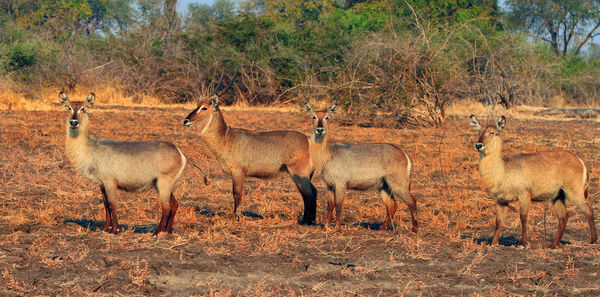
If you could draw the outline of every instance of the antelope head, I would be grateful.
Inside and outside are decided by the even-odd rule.
[[[315,112],[308,103],[305,107],[306,112],[310,115],[313,120],[312,139],[317,143],[321,143],[326,136],[329,130],[328,125],[328,121],[337,111],[337,107],[334,103],[327,112]]]
[[[212,93],[209,97],[208,101],[203,100],[198,104],[197,108],[190,112],[183,122],[183,126],[191,126],[198,122],[201,127],[203,127],[203,132],[210,122],[212,118],[214,113],[219,111],[219,97],[225,93],[231,87],[237,76],[237,71],[225,89],[219,92],[223,79],[223,75],[221,75],[219,82]]]
[[[474,115],[470,115],[470,123],[476,130],[480,132],[478,141],[475,144],[475,148],[482,154],[488,155],[492,153],[501,151],[502,144],[501,133],[504,127],[505,127],[506,119],[504,116],[500,116],[496,122],[495,127],[490,125],[484,128],[481,127],[478,121]]]
[[[204,101],[200,102],[196,109],[189,113],[187,117],[184,120],[182,124],[189,127],[197,123],[202,127],[206,127],[209,123],[213,113],[218,111],[218,105],[219,101],[217,96],[212,96],[210,104]]]
[[[59,99],[62,104],[66,107],[70,114],[66,121],[68,132],[69,137],[76,138],[81,130],[81,129],[86,130],[89,124],[88,116],[86,111],[88,107],[91,107],[95,101],[95,93],[90,93],[84,101],[75,101],[71,102],[67,97],[66,93],[62,92],[59,95]]]

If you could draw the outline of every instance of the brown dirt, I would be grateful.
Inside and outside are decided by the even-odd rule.
[[[209,185],[205,186],[198,170],[189,165],[175,192],[180,205],[172,235],[150,236],[160,217],[155,193],[133,194],[120,192],[119,219],[128,229],[115,236],[98,231],[103,225],[104,213],[100,191],[72,168],[64,157],[64,120],[67,111],[30,112],[0,111],[0,295],[209,295],[213,296],[246,295],[272,296],[277,295],[495,295],[600,295],[600,245],[589,245],[588,225],[574,208],[563,239],[568,243],[555,250],[546,249],[558,224],[545,204],[534,204],[530,212],[531,248],[523,249],[512,246],[520,236],[520,225],[515,208],[510,211],[501,246],[491,247],[485,243],[493,233],[494,207],[480,180],[473,143],[476,137],[466,118],[450,118],[444,128],[397,129],[333,125],[334,138],[350,142],[390,142],[403,146],[414,162],[413,192],[419,201],[420,230],[418,236],[410,232],[410,220],[406,206],[401,203],[394,231],[373,231],[384,220],[384,209],[376,192],[350,192],[344,206],[344,225],[339,228],[307,227],[296,225],[302,208],[301,199],[290,178],[284,175],[268,180],[248,179],[239,220],[232,218],[231,183],[198,139],[198,127],[186,128],[180,124],[189,110],[174,108],[109,107],[90,109],[93,135],[124,140],[168,140],[176,143],[189,158],[209,171]],[[592,172],[591,201],[598,214],[599,123],[587,121],[517,120],[509,118],[505,134],[505,151],[511,153],[564,148],[574,152],[586,161]],[[224,115],[232,126],[258,130],[292,129],[308,133],[310,122],[304,114],[269,111],[229,111]],[[323,183],[316,182],[319,193],[318,219],[322,221],[326,205]]]

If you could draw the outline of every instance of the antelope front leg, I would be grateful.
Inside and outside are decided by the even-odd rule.
[[[496,224],[494,236],[492,241],[492,245],[495,245],[499,243],[499,241],[501,230],[505,220],[506,214],[508,207],[508,203],[501,202],[497,202],[496,205]]]
[[[337,228],[340,224],[342,220],[342,209],[346,194],[346,189],[344,186],[336,185],[335,188],[334,201],[336,213],[336,226]]]
[[[116,194],[117,188],[116,190],[116,185],[109,184],[105,184],[103,194],[105,194],[104,197],[105,208],[107,215],[107,224],[104,230],[111,233],[116,234],[118,231],[119,226],[118,222],[117,213]],[[112,231],[108,227],[110,221],[110,226],[112,226]]]
[[[245,174],[241,172],[236,173],[232,174],[233,187],[234,209],[233,213],[237,216],[237,210],[241,202],[241,201],[243,194],[244,188]]]
[[[328,187],[327,208],[327,216],[325,222],[326,226],[327,225],[331,224],[333,220],[333,216],[335,199],[334,189]]]
[[[522,236],[521,240],[518,244],[524,247],[527,245],[528,239],[527,226],[528,216],[528,212],[530,204],[530,201],[529,196],[519,196],[520,208],[520,218],[522,230]]]
[[[106,190],[103,185],[99,186],[103,196],[103,203],[105,208],[106,222],[105,226],[103,229],[104,232],[108,232],[108,231],[112,226],[112,221],[110,215],[110,207],[108,203],[108,199],[107,195]]]

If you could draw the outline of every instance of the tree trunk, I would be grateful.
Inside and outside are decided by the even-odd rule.
[[[575,54],[578,55],[584,45],[593,37],[594,33],[600,26],[600,22],[598,22],[594,27],[586,36],[582,42],[578,45],[575,51]]]
[[[171,33],[176,26],[177,25],[178,17],[176,9],[177,0],[165,0],[164,5],[164,14],[166,18],[167,22],[167,27],[164,38],[162,39],[166,39],[169,38]]]

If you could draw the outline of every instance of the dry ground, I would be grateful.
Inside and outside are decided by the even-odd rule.
[[[411,233],[407,207],[401,203],[394,231],[373,231],[384,218],[384,209],[376,192],[350,192],[344,207],[344,225],[339,228],[307,227],[297,225],[303,201],[286,175],[267,180],[248,179],[241,210],[245,213],[236,221],[232,216],[231,182],[199,141],[199,127],[185,128],[180,123],[189,110],[181,108],[101,107],[90,109],[92,135],[126,140],[168,140],[176,143],[189,158],[209,171],[209,185],[204,185],[198,170],[189,165],[174,194],[181,203],[172,234],[152,237],[150,233],[159,219],[156,193],[136,194],[120,193],[120,222],[130,228],[117,235],[106,234],[96,229],[103,226],[104,212],[100,190],[75,172],[64,156],[64,120],[67,111],[0,111],[0,295],[175,295],[179,296],[198,295],[227,296],[232,295],[426,295],[494,295],[600,295],[600,245],[588,245],[589,235],[586,223],[573,208],[564,238],[568,243],[555,250],[547,249],[557,224],[546,204],[534,204],[530,213],[531,247],[523,250],[511,245],[521,235],[516,208],[511,210],[502,242],[508,246],[490,247],[484,241],[493,235],[494,207],[480,180],[473,143],[476,137],[465,116],[450,118],[444,128],[392,129],[333,125],[334,138],[349,142],[389,142],[401,145],[414,161],[413,191],[419,202],[420,230],[418,236]],[[510,153],[565,148],[576,153],[586,161],[592,172],[591,201],[598,214],[599,122],[586,120],[519,120],[509,116],[505,136],[505,151]],[[260,130],[292,129],[308,133],[310,122],[303,113],[237,110],[224,112],[231,126]],[[318,218],[322,221],[325,210],[324,189],[322,182],[315,182],[319,192]]]

